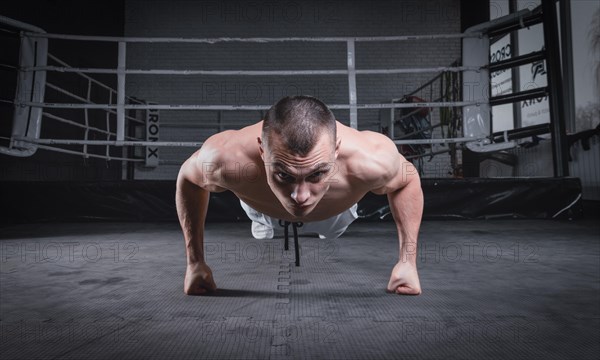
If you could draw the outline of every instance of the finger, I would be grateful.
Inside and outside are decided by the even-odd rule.
[[[194,288],[184,289],[184,293],[187,295],[201,295],[205,293],[206,293],[206,289],[198,287],[196,287]]]
[[[205,284],[200,284],[195,288],[191,294],[196,295],[204,295],[216,291],[216,286],[215,288],[211,288],[211,287]]]
[[[395,291],[397,294],[404,295],[419,295],[421,292],[421,290],[406,286],[398,286]]]
[[[212,276],[209,276],[208,280],[207,278],[207,283],[202,285],[208,290],[211,291],[215,291],[217,288],[216,284]]]
[[[207,290],[206,289],[202,287],[198,287],[195,292],[195,294],[203,294],[207,292]]]
[[[203,294],[210,293],[216,291],[216,286],[213,282],[212,284],[208,283],[202,283],[204,284],[200,284],[197,288],[197,293],[199,294]]]
[[[211,292],[212,292],[216,291],[217,287],[215,283],[213,282],[211,283],[204,286],[206,287],[204,287],[206,291]]]
[[[400,280],[398,279],[393,279],[395,280],[390,279],[387,286],[387,291],[391,293],[394,293],[398,287],[402,285]]]

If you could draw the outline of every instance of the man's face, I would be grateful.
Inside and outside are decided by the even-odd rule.
[[[286,210],[295,217],[302,217],[311,213],[329,188],[332,176],[335,171],[335,163],[338,153],[339,141],[335,142],[329,133],[323,132],[315,147],[305,156],[294,155],[285,147],[278,134],[272,134],[267,148],[263,148],[264,144],[259,140],[261,155],[266,167],[267,181],[271,189]]]

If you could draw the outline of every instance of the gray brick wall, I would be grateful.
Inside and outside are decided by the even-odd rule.
[[[427,0],[423,1],[127,1],[125,7],[125,36],[210,38],[215,37],[322,37],[345,36],[392,36],[397,35],[455,33],[460,32],[459,0]],[[205,44],[128,44],[127,66],[132,69],[279,70],[310,69],[346,69],[346,47],[344,43],[294,43],[258,44],[231,43]],[[329,104],[348,103],[347,76],[244,77],[131,75],[127,80],[126,94],[150,101],[167,104],[271,104],[286,95],[307,94],[317,96]],[[356,64],[359,69],[447,66],[460,56],[460,40],[430,40],[397,42],[356,43]],[[222,129],[237,128],[260,120],[261,112],[223,112],[219,128],[217,112],[191,111],[161,111],[161,140],[200,141]],[[404,96],[436,74],[412,74],[408,75],[358,75],[357,90],[359,103],[380,103]],[[179,166],[194,150],[190,148],[161,149],[161,159],[173,164],[162,165],[155,169],[138,168],[136,179],[174,179]],[[379,111],[363,110],[358,113],[359,129],[379,130]],[[443,177],[448,164],[448,156],[437,156],[430,162],[425,161],[427,173]],[[349,111],[335,111],[339,120],[348,124]]]

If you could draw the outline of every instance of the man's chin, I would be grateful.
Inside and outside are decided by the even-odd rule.
[[[311,213],[314,209],[314,206],[299,207],[297,206],[292,206],[287,209],[288,213],[289,213],[295,217],[299,218],[304,217]]]

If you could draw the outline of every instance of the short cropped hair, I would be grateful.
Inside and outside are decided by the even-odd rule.
[[[267,148],[272,134],[276,134],[280,136],[284,145],[293,153],[302,156],[307,155],[314,147],[318,141],[323,131],[327,131],[331,136],[333,144],[336,139],[336,120],[334,115],[328,107],[321,101],[315,97],[307,96],[294,96],[292,97],[284,97],[271,107],[266,114],[263,122],[262,135],[263,142]]]

